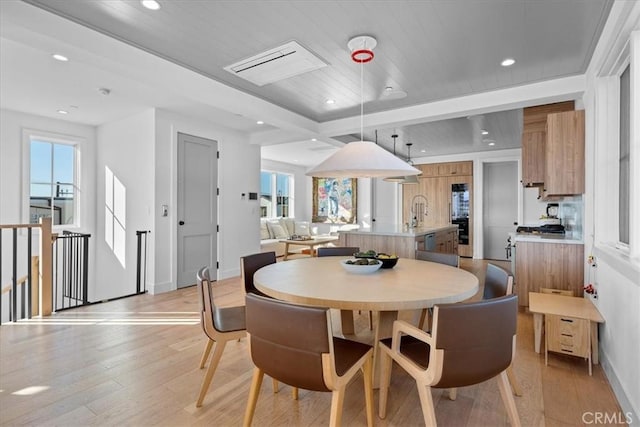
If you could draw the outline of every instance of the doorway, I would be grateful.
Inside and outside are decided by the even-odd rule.
[[[518,215],[518,186],[517,161],[505,161],[503,162],[483,163],[483,170],[483,258],[497,260],[507,260],[506,250],[507,240],[510,232],[514,231],[514,225],[517,221]]]
[[[197,271],[204,266],[211,267],[212,279],[217,279],[217,141],[201,138],[186,134],[178,133],[177,173],[178,177],[177,194],[177,287],[181,288],[195,284]]]

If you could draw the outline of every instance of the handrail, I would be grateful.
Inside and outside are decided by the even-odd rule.
[[[0,224],[0,231],[7,229],[13,230],[13,259],[11,268],[13,272],[10,287],[0,289],[0,295],[13,291],[17,292],[10,299],[10,312],[17,316],[17,293],[18,285],[22,286],[20,301],[26,302],[27,306],[21,305],[22,317],[26,314],[29,319],[33,315],[50,316],[53,309],[52,244],[55,240],[55,235],[52,231],[52,218],[41,217],[38,224]],[[27,267],[27,278],[21,277],[19,281],[15,279],[17,275],[16,247],[18,230],[27,230],[26,245],[27,256],[32,258]],[[41,230],[38,237],[38,257],[31,257],[32,251],[32,231],[35,227]],[[30,282],[32,286],[25,286],[25,282]],[[0,304],[0,315],[3,309]]]
[[[16,285],[20,286],[24,285],[28,278],[27,274],[16,281]],[[0,294],[3,294],[8,292],[11,291],[12,287],[13,287],[13,283],[6,285],[5,287],[1,289]]]
[[[0,224],[0,229],[19,228],[41,228],[41,224]]]

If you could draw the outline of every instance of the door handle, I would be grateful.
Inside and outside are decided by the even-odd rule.
[[[179,221],[179,225],[181,225],[181,226],[185,224],[185,222],[183,221]]]

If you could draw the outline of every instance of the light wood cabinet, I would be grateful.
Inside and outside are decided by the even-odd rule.
[[[446,253],[458,253],[458,231],[455,229],[451,230],[439,231],[436,234],[436,248],[435,252]]]
[[[571,290],[574,296],[582,295],[584,283],[584,273],[583,269],[584,249],[583,244],[544,243],[516,241],[516,258],[515,287],[518,297],[519,305],[528,306],[529,292],[540,292],[541,288],[552,288],[562,290]]]
[[[542,186],[544,182],[545,168],[545,148],[546,132],[542,131],[528,132],[523,133],[522,142],[522,179],[523,185],[527,187],[538,186]]]
[[[415,166],[422,171],[421,177],[438,177],[456,175],[472,175],[473,171],[473,161],[464,161],[462,162],[456,162],[440,163],[417,165]]]
[[[547,137],[547,115],[556,113],[574,110],[574,101],[569,101],[560,103],[548,104],[525,108],[523,110],[522,158],[522,184],[526,187],[542,187],[544,182],[545,176],[546,145]]]
[[[522,161],[522,184],[526,187],[539,187],[539,198],[548,200],[561,196],[580,194],[584,193],[584,111],[574,111],[574,103],[573,101],[526,108],[523,111]]]
[[[580,194],[584,193],[585,160],[584,145],[584,110],[551,114],[547,115],[547,138],[545,146],[545,172],[543,197]]]
[[[581,357],[589,357],[591,348],[589,339],[590,329],[590,321],[587,319],[582,319],[565,316],[547,314],[545,318],[546,350]]]
[[[469,192],[469,243],[464,245],[458,243],[457,232],[454,239],[446,239],[451,243],[442,245],[438,252],[457,252],[460,256],[473,257],[473,178],[472,174],[473,168],[473,162],[468,161],[464,162],[457,162],[416,165],[424,174],[420,176],[418,185],[403,185],[403,209],[402,214],[403,222],[410,222],[419,209],[419,204],[424,202],[423,196],[426,200],[426,207],[424,214],[416,216],[420,226],[431,227],[437,227],[451,223],[452,209],[452,185],[457,184],[466,184]]]

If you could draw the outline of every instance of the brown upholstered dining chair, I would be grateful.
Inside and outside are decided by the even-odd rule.
[[[301,306],[273,299],[247,294],[246,299],[246,315],[251,357],[255,365],[243,426],[251,426],[264,373],[292,386],[314,391],[333,392],[330,416],[330,426],[338,426],[341,422],[342,410],[346,387],[359,371],[363,370],[367,423],[368,427],[373,425],[373,395],[372,382],[373,348],[368,345],[332,336],[331,319],[328,308]]]
[[[459,257],[457,254],[447,253],[432,252],[430,251],[416,250],[415,254],[415,258],[419,260],[434,262],[449,265],[455,267],[459,267]]]
[[[241,306],[220,308],[216,306],[212,294],[210,277],[208,268],[204,267],[197,272],[197,285],[201,311],[200,312],[202,328],[208,339],[201,363],[201,369],[205,364],[212,346],[215,342],[215,348],[203,381],[197,401],[196,407],[201,407],[227,342],[237,340],[246,336],[245,317],[245,307]]]
[[[277,262],[276,258],[276,254],[273,250],[269,252],[259,253],[244,256],[240,258],[242,281],[244,285],[245,294],[251,293],[269,298],[269,296],[263,293],[256,288],[254,282],[254,276],[257,270],[265,266],[273,264]],[[278,381],[274,378],[272,382],[273,392],[276,393],[279,391]],[[297,388],[292,388],[292,397],[297,400],[298,398],[298,392]]]
[[[433,262],[447,265],[458,268],[459,266],[459,258],[458,254],[447,253],[443,253],[419,250],[416,250],[415,254],[415,258],[419,260]],[[430,309],[426,308],[422,310],[422,311],[418,325],[421,329],[425,329],[425,327],[428,323],[428,315],[431,311]]]
[[[429,426],[436,426],[436,419],[431,388],[454,388],[472,385],[497,377],[500,393],[512,426],[521,426],[506,372],[512,361],[515,344],[517,313],[517,298],[514,294],[503,297],[465,303],[438,305],[434,307],[433,327],[431,335],[403,321],[394,321],[392,338],[380,341],[381,369],[379,404],[379,416],[385,419],[392,363],[394,360],[416,380],[425,424]]]
[[[483,294],[483,299],[489,299],[509,295],[513,293],[513,276],[511,272],[501,267],[494,264],[488,263],[486,269]]]
[[[254,293],[259,295],[266,296],[265,294],[256,289],[253,280],[254,275],[257,270],[267,265],[276,263],[276,253],[272,250],[271,252],[257,253],[240,257],[242,279],[246,293]]]
[[[483,294],[483,299],[486,300],[513,294],[514,290],[514,283],[513,276],[511,272],[501,267],[494,264],[488,263],[486,269]],[[511,365],[507,370],[507,375],[514,394],[517,396],[522,396],[522,389],[514,373]],[[450,393],[450,398],[455,401],[455,390]]]
[[[317,249],[317,257],[336,256],[352,256],[356,253],[360,251],[359,247],[321,247]]]

